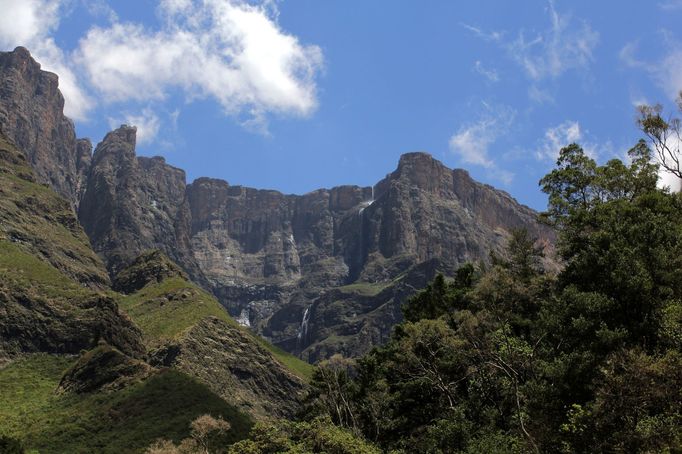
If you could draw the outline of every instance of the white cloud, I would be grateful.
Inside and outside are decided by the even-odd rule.
[[[499,31],[485,32],[479,27],[463,23],[460,24],[460,25],[471,32],[478,37],[486,41],[499,42],[501,41],[504,35],[504,32]]]
[[[157,137],[160,127],[160,119],[151,108],[147,107],[142,110],[139,114],[124,113],[122,118],[108,118],[109,126],[113,129],[122,124],[126,124],[137,128],[136,138],[137,144],[147,144],[153,142]],[[177,117],[171,114],[172,119]]]
[[[548,159],[554,161],[558,158],[560,149],[572,143],[578,142],[583,138],[580,126],[577,121],[565,121],[559,125],[547,129],[543,138],[540,146],[536,153],[537,159]]]
[[[492,82],[499,82],[499,75],[495,69],[489,69],[484,66],[481,61],[477,60],[474,65],[474,71],[483,76],[488,80]]]
[[[622,47],[619,53],[619,57],[627,66],[631,67],[646,68],[647,64],[637,58],[635,54],[637,53],[638,48],[638,44],[635,42],[631,42]]]
[[[0,5],[0,48],[9,49],[19,46],[24,46],[30,50],[34,58],[40,62],[43,69],[57,73],[59,77],[59,87],[65,98],[65,113],[70,117],[81,120],[85,119],[87,112],[93,107],[93,101],[83,89],[72,69],[69,56],[57,46],[50,34],[58,27],[60,13],[65,1],[55,0],[1,0]]]
[[[540,88],[533,84],[528,91],[528,95],[531,100],[539,104],[543,104],[547,103],[554,104],[555,100],[551,93],[548,90]]]
[[[111,25],[90,28],[80,40],[78,48],[68,52],[58,47],[52,37],[68,7],[73,6],[74,0],[0,0],[0,47],[11,48],[20,45],[27,47],[46,70],[56,72],[60,78],[60,88],[65,98],[65,113],[74,119],[83,120],[96,101],[105,103],[132,102],[144,105],[153,100],[163,100],[173,93],[182,93],[189,101],[199,98],[214,98],[227,114],[235,116],[238,122],[248,129],[266,131],[268,114],[306,116],[315,110],[318,104],[316,78],[323,69],[323,55],[319,47],[300,43],[298,38],[282,30],[278,23],[276,4],[269,0],[256,3],[243,0],[160,0],[157,10],[160,24],[155,30],[139,24],[120,21],[116,13],[105,0],[95,0],[82,3],[90,14],[107,19]],[[84,75],[80,81],[76,73]]]
[[[486,32],[477,27],[463,24],[463,26],[485,41],[495,42],[505,50],[511,58],[523,68],[529,78],[535,81],[551,78],[556,78],[570,70],[583,70],[588,68],[593,59],[593,51],[599,39],[599,34],[591,28],[587,22],[579,20],[574,20],[570,14],[561,14],[554,8],[554,2],[551,0],[547,3],[550,22],[549,28],[543,31],[530,33],[530,38],[524,30],[519,31],[517,37],[511,41],[504,41],[504,32],[498,31]]]
[[[91,15],[95,17],[101,17],[106,18],[109,22],[114,22],[118,20],[118,16],[116,12],[111,7],[106,0],[82,0],[82,4]]]
[[[585,22],[573,23],[571,15],[561,15],[556,11],[553,0],[549,2],[550,27],[546,30],[536,34],[530,39],[526,39],[525,34],[521,31],[517,38],[509,47],[509,52],[516,61],[522,65],[529,77],[535,80],[540,80],[546,78],[555,78],[569,70],[587,68],[593,59],[592,53],[600,36]]]
[[[109,102],[134,100],[141,101],[164,99],[172,90],[181,89],[189,99],[210,97],[216,99],[228,114],[250,113],[251,121],[261,121],[268,112],[308,116],[317,106],[315,78],[323,66],[322,51],[316,46],[302,45],[297,38],[282,31],[273,15],[271,5],[258,6],[235,0],[162,0],[157,10],[164,24],[160,30],[149,30],[141,25],[117,22],[106,28],[92,28],[82,40],[78,53],[78,62],[86,69],[91,85]]]
[[[478,121],[462,126],[449,140],[450,151],[454,154],[465,164],[481,166],[487,169],[492,175],[506,183],[511,181],[513,174],[498,167],[496,161],[490,157],[488,150],[501,136],[507,133],[516,115],[515,111],[508,107],[500,106],[494,108],[488,105],[484,104],[486,111]]]
[[[672,192],[679,192],[682,188],[682,181],[675,175],[669,172],[661,170],[659,173],[659,179],[657,185],[660,188],[668,187]]]

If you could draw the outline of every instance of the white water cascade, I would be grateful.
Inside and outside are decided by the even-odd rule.
[[[309,323],[310,315],[312,304],[305,308],[303,315],[302,320],[297,337],[297,342],[299,350],[303,348],[307,338],[308,332]]]
[[[374,201],[374,186],[372,186],[371,189],[371,198],[369,201],[365,201],[361,203],[361,206],[359,210],[359,214],[361,214],[364,210],[366,208],[371,205]]]

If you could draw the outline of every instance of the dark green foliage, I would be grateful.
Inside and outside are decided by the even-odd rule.
[[[358,360],[354,367],[340,367],[342,359],[321,366],[315,376],[307,418],[327,415],[335,424],[362,435],[387,450],[424,453],[569,452],[682,452],[682,366],[680,354],[682,323],[682,198],[656,188],[657,168],[644,141],[630,150],[630,165],[614,159],[600,166],[574,144],[562,149],[556,168],[540,182],[550,201],[544,219],[559,231],[558,251],[564,267],[556,277],[543,272],[542,251],[525,231],[512,232],[505,257],[493,257],[491,268],[477,273],[471,265],[464,266],[451,281],[439,276],[403,307],[405,321],[396,327],[390,342]]]
[[[10,437],[11,436],[0,435],[0,453],[5,454],[24,454],[25,451],[20,441],[17,439]]]
[[[338,454],[380,454],[380,450],[349,431],[336,426],[328,420],[322,419],[316,419],[310,422],[291,422],[282,420],[275,423],[261,423],[256,425],[250,435],[249,439],[232,445],[228,452],[232,454],[302,454],[315,453]]]
[[[424,318],[437,318],[445,314],[452,313],[454,310],[466,307],[465,299],[468,291],[472,286],[476,277],[475,268],[470,264],[466,264],[457,271],[455,279],[452,283],[448,283],[440,273],[428,287],[410,299],[402,308],[403,313],[405,320],[414,322]]]

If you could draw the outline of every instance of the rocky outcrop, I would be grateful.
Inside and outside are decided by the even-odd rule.
[[[0,52],[0,129],[26,156],[40,181],[48,184],[58,193],[67,199],[73,206],[77,206],[87,165],[87,147],[77,141],[73,124],[63,113],[64,99],[58,88],[58,78],[56,74],[41,70],[40,64],[36,62],[25,48],[17,47],[13,52]]]
[[[192,327],[180,338],[165,345],[151,353],[150,363],[157,366],[174,367],[207,384],[212,391],[224,398],[227,402],[237,406],[244,411],[259,418],[282,417],[292,417],[298,409],[304,389],[302,381],[271,356],[270,352],[256,342],[245,330],[214,317],[208,317]]]
[[[150,283],[159,283],[168,278],[178,277],[184,279],[188,279],[187,275],[174,263],[168,259],[168,257],[159,250],[151,250],[142,254],[116,276],[113,281],[112,288],[117,291],[128,294],[132,293],[143,288]]]
[[[111,275],[115,275],[142,252],[151,249],[160,249],[181,266],[196,280],[201,282],[201,273],[196,264],[189,248],[190,211],[185,196],[185,172],[167,164],[162,157],[145,158],[135,156],[136,128],[124,125],[109,133],[95,149],[85,190],[79,210],[79,219],[89,237],[95,250],[104,258]]]
[[[61,393],[68,392],[83,393],[99,391],[114,391],[144,380],[157,371],[144,362],[130,357],[104,343],[95,348],[85,353],[64,373],[57,389]]]

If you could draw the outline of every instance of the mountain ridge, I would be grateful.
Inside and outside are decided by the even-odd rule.
[[[182,268],[194,282],[213,293],[235,318],[284,349],[315,361],[337,352],[357,356],[387,337],[391,326],[401,319],[400,308],[408,296],[439,272],[450,274],[465,262],[488,262],[490,253],[501,253],[510,230],[526,227],[551,252],[554,232],[537,222],[537,213],[516,201],[507,193],[474,181],[464,169],[450,169],[425,151],[402,154],[396,168],[373,186],[344,185],[298,195],[232,184],[220,179],[200,177],[188,184],[184,170],[170,165],[161,157],[136,156],[136,128],[124,125],[106,135],[90,155],[91,145],[85,138],[76,140],[72,122],[67,135],[55,135],[54,153],[43,153],[43,142],[29,143],[28,156],[39,156],[35,166],[40,179],[68,196],[89,239],[113,277],[146,250],[159,249]],[[55,81],[53,76],[35,76],[40,67],[23,48],[0,54],[0,67],[9,85],[30,87],[21,92],[9,91],[11,95],[0,102],[0,129],[10,129],[9,136],[21,138],[27,129],[54,130],[63,101],[55,85],[51,105],[36,103],[38,114],[29,122],[6,122],[15,104],[23,106],[39,91],[41,80]],[[351,294],[347,302],[354,310],[344,309],[324,295],[349,284],[358,289],[391,287],[393,291],[371,292],[372,296]],[[69,163],[61,180],[49,177],[65,158]],[[351,336],[363,339],[335,347],[332,339]],[[415,279],[406,287],[398,281],[408,275]],[[322,350],[304,341],[327,342]]]

